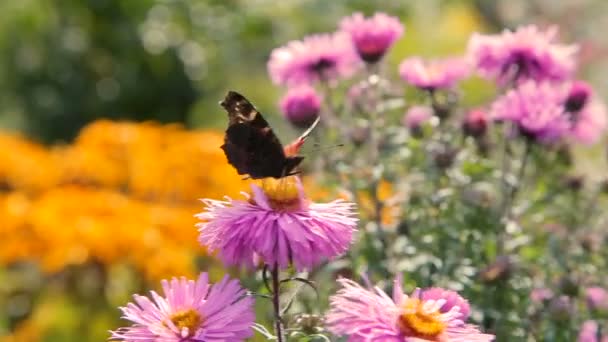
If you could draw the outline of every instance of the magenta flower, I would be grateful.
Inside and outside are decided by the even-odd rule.
[[[449,58],[437,60],[424,61],[418,57],[413,57],[403,60],[399,66],[399,74],[403,80],[419,88],[426,90],[432,90],[444,88],[451,88],[459,81],[469,76],[470,70],[468,63],[462,58]]]
[[[252,185],[253,195],[246,200],[235,200],[228,198],[224,201],[205,199],[206,210],[196,216],[205,222],[197,224],[200,233],[199,241],[211,251],[219,251],[219,257],[228,265],[256,266],[256,259],[272,267],[277,266],[284,270],[292,263],[297,270],[311,269],[321,261],[334,258],[346,252],[352,241],[357,221],[353,210],[354,204],[340,200],[327,203],[313,203],[305,198],[300,181],[295,176],[279,179],[264,179],[261,186]]]
[[[598,338],[599,327],[598,323],[593,320],[588,320],[583,323],[580,329],[577,341],[580,342],[608,342],[608,335],[600,336]]]
[[[514,81],[517,83],[528,80],[545,81],[543,80],[560,81],[570,78],[576,67],[575,55],[579,48],[575,45],[562,45],[554,42],[557,35],[557,27],[551,27],[545,31],[539,30],[536,26],[530,25],[511,31],[505,30],[499,35],[488,35],[474,34],[471,38],[468,45],[468,54],[480,74],[487,78],[496,79],[499,84],[504,85]]]
[[[563,102],[564,88],[547,82],[538,84],[533,81],[528,81],[511,90],[506,94],[499,98],[492,104],[491,113],[491,117],[495,120],[513,122],[516,126],[521,134],[533,140],[548,143],[554,142],[564,137],[569,133],[572,126],[570,118],[565,113]]]
[[[608,312],[608,292],[606,289],[599,287],[591,287],[586,289],[585,293],[587,304],[590,310],[595,310],[599,311]]]
[[[287,120],[295,126],[301,128],[307,128],[314,122],[319,115],[321,104],[321,98],[313,88],[307,85],[294,88],[290,88],[286,94],[282,99],[280,103],[281,110]]]
[[[312,83],[318,81],[333,81],[351,76],[358,68],[360,62],[349,36],[343,32],[337,32],[332,34],[320,34],[309,36],[299,41],[291,41],[285,46],[273,50],[267,66],[271,79],[275,84],[292,86]]]
[[[398,18],[390,16],[384,13],[376,13],[372,18],[366,18],[360,13],[356,13],[351,16],[343,19],[340,24],[340,29],[348,33],[352,40],[361,59],[368,63],[375,63],[379,61],[393,44],[397,40],[402,36],[404,29]]]
[[[244,297],[246,293],[237,280],[231,280],[227,275],[218,283],[214,285],[210,284],[206,273],[201,273],[197,281],[181,278],[174,278],[170,281],[162,280],[162,285],[164,296],[160,296],[155,291],[151,291],[151,299],[145,296],[135,295],[133,303],[121,308],[124,318],[134,323],[132,326],[123,328],[113,331],[110,339],[129,342],[144,341],[181,342],[196,342],[200,341],[217,342],[232,342],[243,341],[254,334],[251,327],[254,322],[253,301],[252,297]]]
[[[338,279],[343,288],[330,298],[330,310],[326,316],[326,324],[332,333],[349,337],[348,342],[382,341],[391,342],[457,341],[461,342],[492,341],[495,336],[481,333],[476,326],[465,324],[459,305],[463,302],[457,301],[452,301],[453,306],[448,310],[442,309],[448,302],[446,298],[425,299],[420,296],[425,290],[417,291],[411,296],[403,294],[400,282],[395,281],[394,289],[392,298],[379,288],[365,289],[351,280]]]
[[[576,141],[586,144],[592,144],[597,142],[601,136],[606,131],[607,125],[607,112],[605,106],[594,95],[591,87],[586,82],[578,81],[572,84],[564,102],[565,110],[570,116],[573,126],[571,131],[571,135]]]

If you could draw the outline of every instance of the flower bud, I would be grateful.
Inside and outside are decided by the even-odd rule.
[[[281,110],[286,119],[295,126],[299,128],[307,128],[314,122],[320,113],[321,103],[321,98],[313,88],[309,86],[302,86],[300,87],[290,89],[282,99],[280,104]]]
[[[470,136],[478,138],[482,136],[486,133],[488,122],[488,118],[486,112],[479,109],[469,111],[464,120],[462,127],[464,134]]]

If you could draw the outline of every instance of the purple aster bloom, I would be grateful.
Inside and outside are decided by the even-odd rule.
[[[547,143],[554,142],[567,135],[572,127],[571,120],[565,113],[563,101],[564,88],[547,82],[538,84],[533,81],[528,81],[511,90],[494,102],[491,109],[491,117],[495,120],[513,122],[516,126],[521,134],[531,139],[538,141]]]
[[[468,48],[469,56],[480,74],[487,78],[496,79],[499,84],[504,85],[514,81],[517,83],[531,79],[538,81],[548,80],[553,81],[561,81],[570,78],[576,67],[575,55],[579,46],[558,44],[554,42],[557,35],[557,27],[551,27],[544,31],[539,30],[536,26],[529,26],[521,27],[515,31],[504,30],[501,35],[488,35],[474,34],[469,41]]]
[[[424,301],[433,300],[437,301],[441,299],[445,300],[444,305],[440,308],[440,312],[445,313],[450,312],[453,307],[458,307],[460,315],[459,319],[463,321],[467,320],[470,314],[470,306],[467,300],[460,296],[457,292],[440,288],[434,287],[432,288],[428,288],[423,290],[420,295],[420,299]]]
[[[379,61],[393,44],[397,40],[402,36],[404,29],[398,18],[390,16],[384,13],[375,13],[374,17],[365,18],[362,13],[356,13],[351,16],[343,19],[340,24],[340,29],[348,33],[352,40],[361,59],[368,63],[375,63]]]
[[[577,342],[608,342],[608,335],[598,336],[599,330],[599,326],[597,322],[593,320],[588,320],[583,323],[579,332]]]
[[[267,67],[271,78],[275,84],[292,86],[312,83],[318,81],[335,81],[336,79],[350,77],[360,65],[360,61],[349,36],[343,31],[330,34],[319,34],[306,37],[302,40],[290,42],[285,46],[274,49],[271,54]]]
[[[587,304],[590,310],[604,311],[608,312],[608,292],[606,289],[599,287],[591,287],[586,289],[585,293]]]
[[[267,265],[284,269],[293,264],[297,270],[311,269],[321,261],[334,258],[346,252],[352,241],[357,222],[353,208],[355,204],[339,200],[328,203],[313,203],[305,198],[300,180],[296,177],[288,177],[280,179],[263,179],[260,187],[252,183],[252,195],[246,200],[235,200],[228,198],[224,201],[205,199],[206,210],[196,216],[205,222],[197,224],[200,233],[199,241],[211,251],[219,251],[219,257],[228,265],[241,265],[253,268],[257,258]]]
[[[218,283],[214,285],[210,284],[206,273],[201,273],[197,281],[181,278],[174,278],[169,281],[165,280],[161,282],[164,296],[159,295],[155,291],[151,291],[151,298],[134,294],[134,303],[130,303],[125,307],[121,307],[124,318],[134,323],[133,325],[113,331],[110,339],[131,342],[142,341],[175,342],[197,342],[201,341],[216,342],[232,342],[243,341],[253,335],[252,326],[255,318],[253,310],[253,297],[244,297],[246,293],[237,280],[231,280],[227,275]]]
[[[436,299],[426,299],[419,297],[425,290],[419,290],[410,296],[403,294],[400,282],[396,280],[392,298],[379,288],[367,289],[350,280],[344,279],[338,279],[343,288],[330,298],[330,310],[326,316],[326,324],[332,333],[349,337],[348,342],[382,341],[387,342],[457,341],[462,342],[493,341],[495,336],[481,333],[475,325],[466,324],[461,318],[460,306],[454,305],[448,310],[442,310],[448,301],[444,298]]]
[[[413,57],[403,60],[399,67],[399,74],[403,80],[419,88],[426,90],[432,90],[444,88],[451,88],[459,81],[469,76],[470,72],[470,68],[468,62],[462,58],[450,58],[425,61],[418,57]]]
[[[306,85],[289,89],[285,96],[281,99],[280,106],[282,112],[289,122],[295,126],[301,128],[307,128],[314,122],[319,115],[322,99],[312,87]]]
[[[597,142],[601,136],[606,131],[607,123],[607,113],[604,104],[596,98],[590,85],[582,81],[577,81],[572,84],[564,102],[565,110],[570,116],[573,124],[571,135],[576,141],[586,144],[592,144]]]

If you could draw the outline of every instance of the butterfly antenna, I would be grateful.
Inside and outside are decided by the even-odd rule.
[[[303,132],[297,140],[304,140],[308,137],[318,124],[320,121],[320,116],[317,116],[316,120],[313,122],[305,132]]]

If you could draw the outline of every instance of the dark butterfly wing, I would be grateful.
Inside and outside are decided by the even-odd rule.
[[[231,91],[221,103],[228,113],[229,119],[229,126],[226,132],[224,145],[222,147],[230,164],[234,166],[239,174],[247,174],[253,179],[271,177],[278,178],[286,176],[286,165],[294,162],[287,158],[282,145],[264,118],[246,98],[239,94]]]
[[[229,91],[224,100],[219,104],[228,112],[229,120],[229,125],[232,125],[236,123],[247,123],[255,128],[264,129],[270,129],[268,122],[263,117],[259,111],[254,107],[252,103],[239,93],[233,91]],[[276,138],[273,132],[272,136]]]

